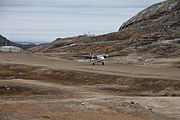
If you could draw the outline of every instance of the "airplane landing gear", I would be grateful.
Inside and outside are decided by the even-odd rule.
[[[105,65],[105,63],[103,62],[100,63],[103,65]],[[94,61],[92,64],[93,65],[95,65]]]

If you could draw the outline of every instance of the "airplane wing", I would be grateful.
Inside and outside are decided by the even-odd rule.
[[[115,54],[113,55],[104,55],[104,58],[115,57],[119,56],[123,56],[123,54]]]
[[[123,56],[122,54],[118,54],[114,55],[110,55],[107,57],[112,57]]]
[[[85,59],[96,59],[97,57],[97,56],[83,55],[73,55],[73,57]],[[122,54],[109,55],[105,54],[107,55],[100,55],[103,56],[105,58],[113,57],[122,56],[124,55]]]
[[[86,55],[73,55],[73,57],[75,57],[85,59],[91,59],[93,57]]]

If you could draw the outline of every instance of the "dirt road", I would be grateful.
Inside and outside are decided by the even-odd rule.
[[[89,64],[91,63],[83,63],[72,61],[65,60],[61,59],[56,59],[40,55],[36,54],[29,54],[19,53],[11,54],[13,53],[7,54],[2,54],[1,52],[0,57],[0,63],[4,63],[23,64],[33,66],[41,66],[49,68],[58,70],[61,69],[78,71],[96,73],[110,75],[126,76],[131,77],[136,77],[155,78],[159,78],[176,80],[180,80],[180,69],[178,68],[164,68],[145,66],[126,65],[112,64],[108,63],[108,64],[104,66],[99,65],[93,66]]]

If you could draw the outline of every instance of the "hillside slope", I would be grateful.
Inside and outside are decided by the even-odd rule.
[[[12,42],[5,37],[4,38],[1,34],[0,37],[0,46],[6,46],[4,45],[11,46],[18,46],[16,43]]]
[[[0,36],[0,46],[16,46],[24,49],[28,49],[35,46],[35,44],[24,45],[15,43],[9,40],[5,37],[1,35]]]
[[[120,28],[118,32],[111,33],[103,35],[97,36],[87,36],[87,35],[68,38],[63,39],[59,38],[54,41],[54,42],[29,49],[32,51],[37,52],[53,53],[64,52],[80,54],[85,53],[93,53],[97,54],[112,53],[110,54],[117,53],[122,54],[122,53],[126,55],[134,53],[147,54],[158,57],[164,57],[175,56],[180,55],[180,0],[168,0],[163,2],[155,4],[147,8],[139,13],[123,24]]]

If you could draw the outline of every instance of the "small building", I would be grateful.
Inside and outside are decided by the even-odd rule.
[[[23,50],[21,48],[14,46],[3,46],[1,47],[0,48],[0,52],[21,52]]]

